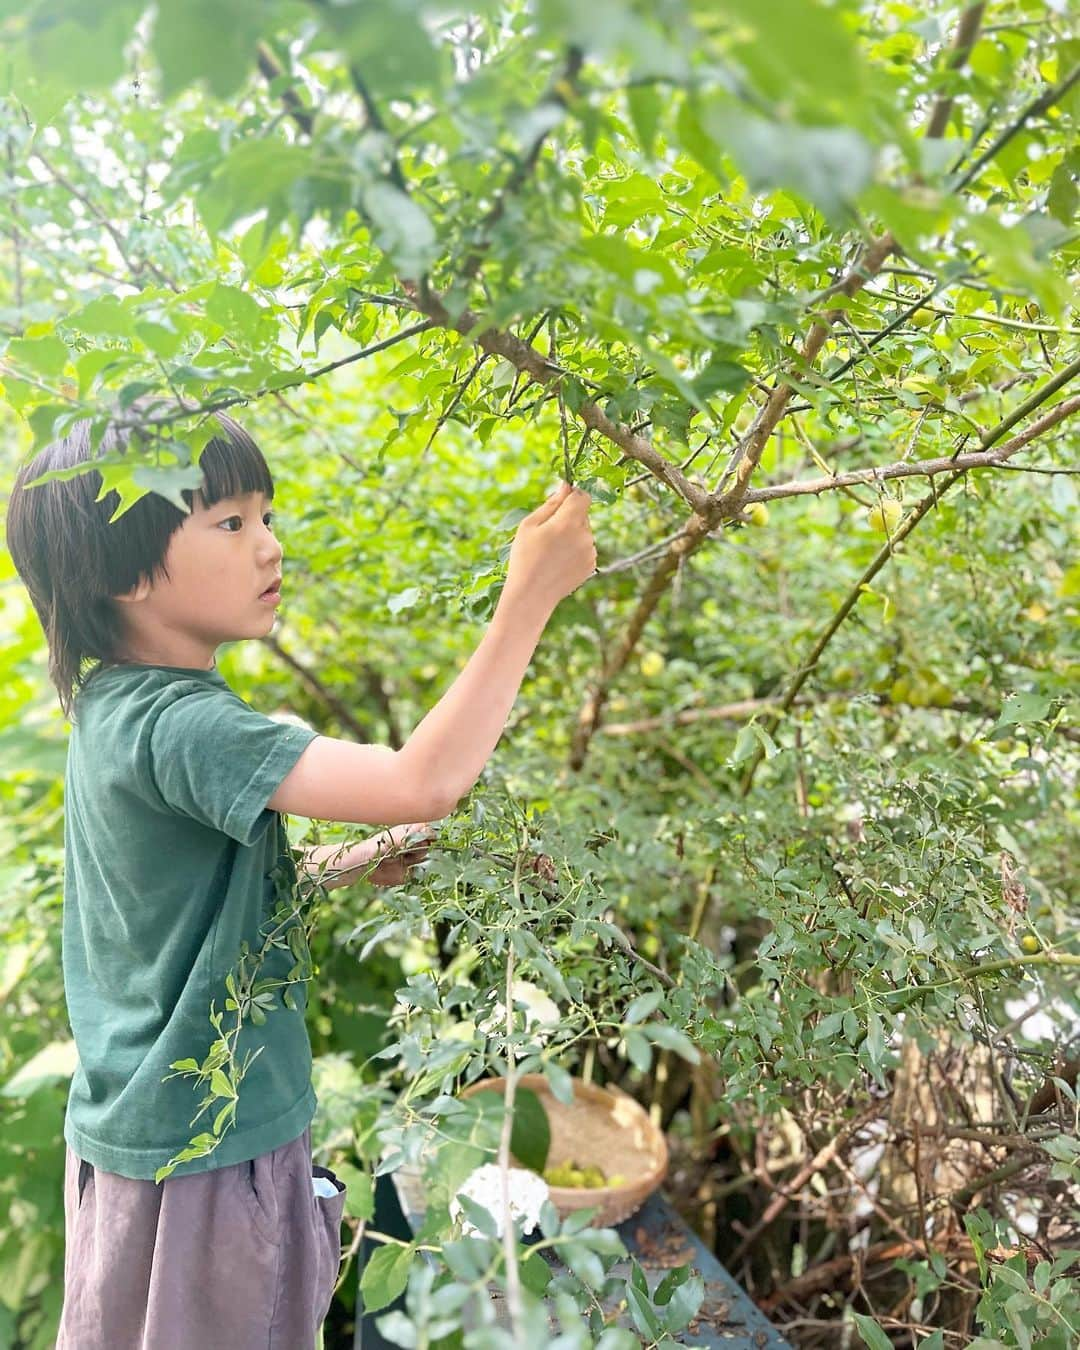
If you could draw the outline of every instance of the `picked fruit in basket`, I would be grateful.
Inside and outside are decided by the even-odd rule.
[[[626,1178],[620,1174],[607,1175],[597,1164],[581,1166],[573,1160],[544,1169],[543,1177],[550,1185],[571,1188],[587,1188],[591,1189],[624,1184]]]

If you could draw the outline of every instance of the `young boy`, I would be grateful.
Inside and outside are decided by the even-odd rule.
[[[409,833],[449,813],[474,784],[496,746],[537,643],[556,604],[596,571],[587,494],[564,484],[518,526],[506,581],[489,628],[462,672],[400,750],[339,740],[261,715],[232,691],[214,664],[219,644],[268,635],[289,589],[269,509],[275,486],[259,448],[231,418],[217,413],[219,429],[202,454],[203,489],[183,492],[190,514],[151,492],[110,525],[118,494],[99,500],[99,470],[26,488],[38,475],[93,460],[86,422],[19,469],[7,513],[7,544],[48,638],[49,675],[71,724],[65,791],[65,876],[62,947],[66,1002],[78,1054],[65,1120],[65,1293],[57,1350],[311,1350],[332,1298],[340,1260],[344,1186],[326,1169],[312,1166],[309,1125],[316,1108],[302,984],[293,986],[296,1008],[277,1006],[260,1026],[243,1023],[235,1059],[261,1049],[242,1081],[234,1124],[210,1153],[180,1164],[159,1184],[154,1173],[188,1144],[197,1101],[190,1079],[170,1072],[170,1063],[209,1048],[208,1005],[224,1006],[224,982],[245,941],[257,952],[260,926],[273,910],[275,864],[288,847],[280,812],[331,821],[407,826],[352,846],[339,863],[338,886],[363,873],[385,852],[383,882],[399,882],[418,853],[400,852]],[[293,957],[272,952],[260,974],[284,979]],[[100,454],[123,453],[126,433],[108,430]],[[315,871],[331,848],[312,851],[304,866]]]

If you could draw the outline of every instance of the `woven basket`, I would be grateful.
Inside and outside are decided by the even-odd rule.
[[[531,1073],[520,1078],[518,1086],[532,1090],[540,1100],[550,1121],[551,1139],[547,1166],[573,1162],[582,1167],[597,1165],[606,1173],[621,1173],[629,1179],[621,1185],[592,1188],[550,1187],[550,1200],[562,1218],[583,1208],[597,1208],[593,1223],[605,1225],[619,1224],[632,1215],[661,1183],[669,1166],[666,1139],[636,1100],[615,1087],[601,1088],[573,1078],[574,1100],[566,1106],[554,1096],[544,1075]],[[483,1079],[462,1091],[462,1098],[483,1091],[505,1091],[504,1079]]]

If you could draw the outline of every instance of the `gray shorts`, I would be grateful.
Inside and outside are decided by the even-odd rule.
[[[166,1178],[162,1183],[124,1177],[94,1168],[67,1148],[64,1192],[66,1237],[63,1305],[56,1350],[314,1350],[318,1329],[329,1311],[341,1258],[341,1227],[345,1198],[344,1184],[327,1168],[312,1165],[309,1125],[297,1139],[253,1160],[197,1174]],[[312,1175],[330,1178],[337,1193],[326,1198],[313,1193]]]

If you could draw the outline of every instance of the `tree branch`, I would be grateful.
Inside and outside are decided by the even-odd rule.
[[[798,481],[749,491],[744,500],[744,505],[757,501],[768,501],[802,495],[814,495],[852,485],[877,483],[882,481],[913,476],[932,476],[957,469],[970,469],[982,467],[1006,467],[1005,461],[1046,430],[1080,411],[1080,396],[1074,396],[1054,408],[1052,412],[997,450],[974,452],[848,472],[818,479]],[[1029,466],[1007,466],[1023,470]]]
[[[868,584],[886,564],[896,550],[947,490],[962,478],[966,470],[958,469],[938,488],[934,488],[898,527],[859,578],[795,674],[769,721],[766,729],[771,734],[815,667],[823,651],[844,621],[854,609]],[[980,439],[984,449],[993,444],[1028,411],[1032,410],[1054,394],[1071,376],[1070,367],[1046,383],[1006,418]],[[1073,400],[1059,405],[1016,439],[1025,444],[1043,431],[1063,420],[1072,408]],[[764,747],[758,744],[748,764],[741,786],[741,795],[748,795],[757,770],[764,757]]]
[[[301,131],[309,137],[313,134],[313,111],[305,107],[294,89],[285,87],[280,94],[281,100]],[[265,41],[259,40],[256,50],[258,67],[269,83],[279,77],[284,73],[270,48]]]
[[[1061,99],[1080,78],[1080,65],[1078,63],[1062,81],[1028,105],[1013,123],[1008,126],[952,187],[953,192],[959,192],[971,182],[982,168],[1015,136],[1032,117],[1048,109]]]
[[[183,418],[209,414],[280,392],[278,387],[265,386],[257,390],[232,395],[201,404],[179,398],[169,401],[179,403],[178,407],[159,416],[142,416],[134,418],[119,414],[110,420],[114,426],[145,429],[167,426]],[[326,374],[389,348],[433,327],[432,322],[424,321],[345,357],[309,372],[280,372],[296,375],[288,387],[311,383]]]
[[[480,238],[464,262],[460,272],[466,282],[474,278],[490,245],[491,230],[502,219],[508,200],[519,191],[535,166],[548,132],[546,128],[535,137],[526,155],[518,161],[480,227]],[[540,98],[538,106],[551,102],[566,109],[566,100],[559,87],[563,82],[573,88],[582,67],[585,53],[579,48],[571,45],[563,73]]]
[[[759,463],[768,439],[783,415],[793,392],[792,386],[782,380],[775,385],[751,426],[741,439],[728,470],[734,469],[735,481],[725,494],[721,491],[723,484],[709,499],[709,506],[717,505],[723,515],[735,514],[747,491],[750,478]],[[851,298],[875,274],[897,246],[891,232],[870,241],[846,276],[825,294],[843,294]],[[816,358],[828,335],[831,324],[839,318],[843,311],[834,309],[812,325],[799,355],[802,363],[809,364]]]
[[[19,216],[18,199],[13,190],[11,200],[11,213],[12,221],[9,233],[13,249],[14,307],[21,320],[24,300],[23,265],[21,239],[21,233],[17,224]],[[7,168],[8,177],[14,187],[16,175],[14,145],[9,135],[6,146]]]
[[[873,1102],[850,1121],[802,1167],[794,1178],[777,1191],[766,1207],[761,1217],[747,1232],[728,1260],[728,1265],[733,1267],[738,1263],[766,1229],[772,1224],[789,1202],[793,1192],[797,1192],[813,1175],[824,1167],[870,1119],[877,1115],[880,1109],[877,1103]]]
[[[263,644],[272,651],[279,660],[293,671],[312,695],[336,718],[340,725],[359,742],[371,741],[371,736],[336,693],[323,684],[311,670],[281,645],[276,636],[268,635],[262,639]],[[400,740],[395,734],[391,720],[391,743],[393,748],[400,748]]]
[[[148,269],[166,289],[178,291],[177,285],[148,258],[135,258],[129,252],[126,240],[108,216],[87,194],[77,187],[45,158],[35,144],[34,155],[44,167],[56,184],[62,187],[73,197],[80,202],[111,238],[124,263],[128,266],[137,282],[143,271]]]
[[[582,766],[591,737],[599,723],[609,686],[624,666],[668,583],[685,560],[702,545],[723,518],[738,515],[749,489],[749,484],[771,434],[784,415],[794,389],[781,376],[745,435],[741,438],[715,492],[707,495],[703,504],[693,500],[695,515],[659,562],[621,640],[605,662],[600,678],[585,699],[572,740],[569,767],[576,771]],[[821,300],[837,295],[852,297],[880,270],[897,245],[890,231],[868,242],[847,274],[825,292]],[[844,311],[835,308],[813,324],[800,351],[800,362],[808,366],[815,360],[827,338],[831,326]],[[968,54],[982,16],[982,4],[976,4],[964,13],[954,47],[954,64],[961,64]],[[733,485],[724,493],[724,483],[734,470]],[[941,114],[932,113],[930,135]],[[908,313],[921,307],[921,299]]]
[[[951,69],[956,70],[965,63],[977,36],[986,4],[981,2],[973,5],[961,15],[956,32],[949,64]],[[940,95],[934,105],[927,126],[926,139],[940,138],[946,129],[954,100],[953,94]]]
[[[326,374],[356,362],[393,346],[435,326],[429,321],[424,321],[396,333],[391,336],[350,355],[339,359],[307,373],[299,383],[311,382]]]
[[[416,281],[408,280],[403,283],[418,310],[439,326],[456,331],[473,341],[486,352],[503,357],[539,385],[548,386],[563,378],[563,373],[552,366],[536,348],[510,333],[485,326],[483,318],[470,310],[465,310],[455,319],[450,316],[441,297],[431,290],[422,295]],[[631,432],[625,425],[614,423],[593,401],[585,400],[578,409],[578,416],[585,425],[614,443],[629,457],[644,465],[696,510],[706,505],[707,493],[683,475],[678,467],[657,452],[647,440]]]

